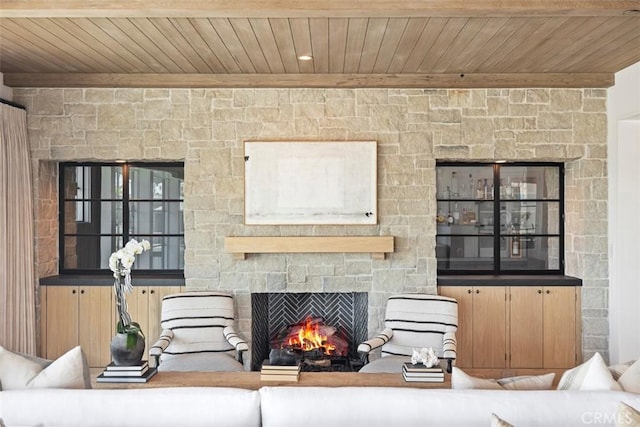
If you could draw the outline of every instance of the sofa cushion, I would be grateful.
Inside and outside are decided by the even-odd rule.
[[[368,363],[361,368],[358,372],[365,373],[402,373],[402,368],[403,364],[411,361],[411,356],[401,356],[393,355],[391,356],[387,356],[381,357]]]
[[[634,363],[627,369],[623,373],[618,380],[619,385],[621,386],[624,391],[636,393],[640,393],[640,359]]]
[[[623,390],[613,378],[600,353],[596,353],[588,361],[572,369],[566,371],[562,376],[558,385],[558,390]]]
[[[513,427],[513,425],[505,421],[499,417],[494,413],[492,413],[491,416],[491,427]]]
[[[304,427],[351,426],[382,427],[397,426],[410,427],[487,427],[490,423],[491,412],[496,414],[516,427],[560,426],[565,427],[611,427],[618,402],[623,401],[635,409],[640,408],[640,395],[618,391],[603,391],[587,392],[548,390],[518,391],[490,390],[465,390],[365,387],[266,387],[260,388],[262,415],[262,427],[279,427],[291,425],[294,420],[303,420]]]
[[[509,377],[496,380],[494,379],[485,379],[471,376],[462,371],[461,369],[454,367],[452,374],[452,389],[474,389],[517,390],[550,390],[556,373],[552,373],[536,376],[523,376]]]
[[[3,390],[34,388],[91,388],[89,368],[81,348],[77,346],[50,363],[42,359],[33,359],[7,350],[0,346],[0,382]]]
[[[122,427],[260,427],[260,397],[257,391],[228,387],[172,387],[167,388],[67,390],[44,389],[32,390],[13,390],[0,393],[0,416],[8,427],[22,426],[95,427],[115,426]]]
[[[192,354],[184,354],[166,359],[162,358],[157,371],[210,371],[233,372],[240,372],[244,371],[244,366],[228,354],[206,353],[194,353]]]

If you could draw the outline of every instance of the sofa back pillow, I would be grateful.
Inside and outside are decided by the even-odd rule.
[[[603,358],[599,353],[595,353],[588,361],[572,369],[568,370],[562,375],[557,388],[559,390],[571,390],[594,391],[614,390],[621,391],[620,385],[614,380],[612,375],[605,363]]]
[[[27,357],[12,352],[0,346],[0,382],[3,390],[9,390],[35,388],[91,388],[90,373],[86,359],[79,345],[48,364],[39,362]]]

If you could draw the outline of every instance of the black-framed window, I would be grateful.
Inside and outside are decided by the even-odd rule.
[[[564,274],[564,165],[560,163],[537,162],[499,163],[468,163],[438,162],[436,168],[437,214],[436,255],[439,274]]]
[[[184,164],[176,162],[168,163],[85,163],[60,163],[59,176],[59,227],[60,237],[59,270],[61,274],[109,272],[108,261],[110,254],[119,249],[132,238],[139,240],[146,239],[151,243],[151,249],[137,256],[134,267],[138,272],[159,273],[181,273],[184,268],[184,224],[183,213],[184,191]]]

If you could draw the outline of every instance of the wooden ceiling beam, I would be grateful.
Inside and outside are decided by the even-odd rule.
[[[621,16],[633,10],[640,10],[640,0],[512,0],[508,1],[484,0],[321,0],[310,1],[290,0],[170,0],[162,1],[132,0],[125,2],[106,2],[102,0],[3,0],[0,7],[0,17],[31,17],[35,18],[74,17],[206,17],[245,18],[268,17],[274,18],[315,17],[430,17],[443,16],[450,17],[531,16]]]
[[[552,88],[605,88],[614,85],[614,73],[555,73],[473,74],[278,74],[97,74],[75,73],[5,73],[4,84],[11,87],[78,87],[183,88],[531,88],[535,87]]]

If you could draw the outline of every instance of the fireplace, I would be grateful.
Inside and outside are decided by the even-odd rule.
[[[367,339],[368,308],[368,295],[363,292],[350,292],[348,293],[253,293],[251,298],[252,310],[252,351],[251,370],[259,370],[263,361],[269,358],[272,348],[288,348],[295,347],[295,342],[289,343],[290,335],[298,334],[299,326],[307,325],[312,329],[316,328],[320,335],[325,337],[324,341],[331,341],[327,338],[327,330],[338,345],[340,352],[320,350],[301,349],[304,360],[315,359],[311,370],[318,370],[325,363],[344,364],[347,371],[350,364],[358,360],[357,347],[359,343]]]

